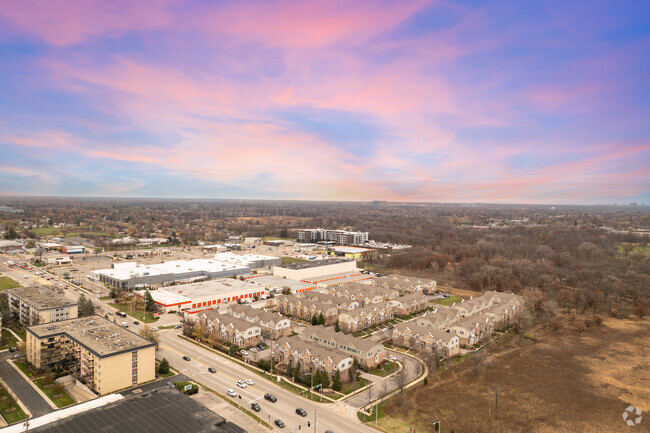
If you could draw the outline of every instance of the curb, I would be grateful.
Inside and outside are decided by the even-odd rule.
[[[51,407],[55,410],[60,410],[43,391],[35,385],[31,379],[27,376],[10,360],[6,360],[29,384],[30,384],[49,405]]]

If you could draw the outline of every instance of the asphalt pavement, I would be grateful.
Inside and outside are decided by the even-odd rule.
[[[8,352],[3,352],[0,356],[0,377],[22,402],[32,414],[35,418],[55,411],[32,386],[6,361],[15,354]]]

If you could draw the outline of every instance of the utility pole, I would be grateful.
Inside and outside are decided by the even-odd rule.
[[[314,412],[314,433],[316,433],[317,414],[317,409],[315,409]]]

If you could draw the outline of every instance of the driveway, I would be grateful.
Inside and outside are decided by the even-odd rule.
[[[13,354],[6,352],[0,356],[0,376],[32,414],[33,417],[38,417],[55,411],[41,396],[7,361]]]

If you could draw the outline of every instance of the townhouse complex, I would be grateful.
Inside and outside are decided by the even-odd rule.
[[[410,322],[405,322],[395,325],[392,332],[392,339],[394,344],[426,351],[431,351],[435,350],[446,356],[452,356],[458,353],[461,346],[470,346],[494,333],[495,329],[500,329],[510,324],[521,311],[524,300],[522,296],[507,293],[490,291],[477,298],[447,307],[441,305],[437,306],[437,310],[423,315]]]
[[[99,316],[85,317],[27,327],[26,340],[27,360],[37,368],[54,367],[58,366],[70,371],[73,376],[93,391],[101,395],[127,388],[155,379],[155,343],[140,336]]]
[[[24,326],[28,326],[51,322],[57,322],[76,318],[78,315],[78,303],[65,298],[63,290],[49,287],[42,288],[19,288],[7,289],[4,291],[10,313],[16,319]]]
[[[197,328],[197,332],[201,338],[213,339],[217,342],[233,344],[246,349],[261,343],[263,338],[276,340],[292,333],[292,325],[289,319],[279,314],[243,305],[234,304],[228,306],[227,311],[222,313],[215,309],[211,310],[206,310],[190,318]]]

